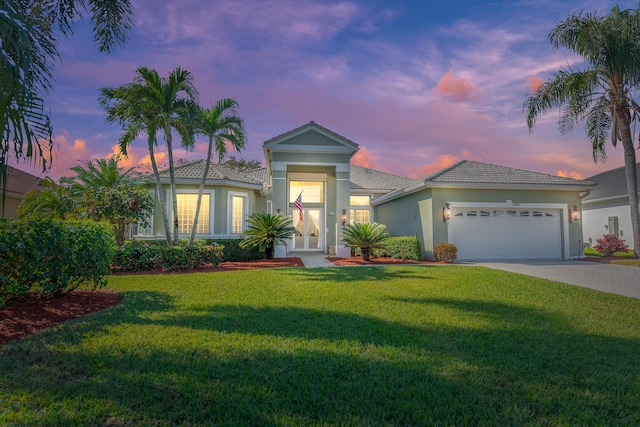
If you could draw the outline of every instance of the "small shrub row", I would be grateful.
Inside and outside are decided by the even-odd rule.
[[[264,257],[264,253],[257,248],[241,248],[239,245],[242,239],[204,239],[193,242],[203,242],[206,244],[214,244],[222,247],[222,254],[219,260],[220,262],[229,261],[235,262],[239,261],[256,260]],[[152,246],[167,247],[166,240],[162,239],[163,240],[140,240],[128,241],[124,244],[127,246]],[[187,240],[180,240],[178,245],[186,247],[187,243]]]
[[[90,221],[28,220],[1,220],[0,228],[0,307],[8,299],[27,292],[34,288],[44,297],[55,296],[72,290],[84,285],[90,285],[94,288],[106,286],[106,277],[109,273],[109,266],[113,256],[115,243],[111,225]]]
[[[457,248],[454,244],[446,243],[439,243],[434,249],[434,254],[437,260],[445,262],[453,262],[457,257]]]
[[[388,256],[395,259],[410,260],[420,261],[423,260],[423,254],[421,241],[416,236],[393,236],[386,239],[384,248],[375,251],[376,255],[381,256]]]
[[[196,241],[193,246],[187,248],[186,244],[170,247],[152,242],[146,244],[138,242],[128,244],[116,249],[111,268],[116,271],[124,271],[131,272],[153,270],[169,271],[174,270],[190,270],[200,265],[212,263],[215,267],[221,258],[224,247],[216,244],[210,244],[205,241]]]

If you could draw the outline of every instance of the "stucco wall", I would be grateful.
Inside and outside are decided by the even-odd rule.
[[[442,207],[448,202],[491,203],[504,203],[509,199],[515,208],[521,204],[533,203],[548,204],[562,204],[569,210],[576,204],[579,208],[581,202],[578,191],[564,191],[479,189],[427,188],[374,207],[377,222],[385,224],[392,235],[417,235],[422,241],[424,245],[425,256],[429,257],[437,244],[448,242],[448,227],[442,217]],[[569,257],[577,257],[582,255],[582,220],[576,226],[569,226],[568,218],[561,218],[561,233],[568,232]],[[562,252],[564,253],[564,242]]]
[[[627,245],[632,248],[634,244],[631,221],[630,208],[627,200],[619,200],[611,202],[595,204],[585,204],[583,207],[583,229],[584,241],[592,247],[597,244],[597,239],[602,238],[604,234],[610,234],[613,230],[608,230],[608,217],[618,217],[618,221],[619,237],[624,240]]]

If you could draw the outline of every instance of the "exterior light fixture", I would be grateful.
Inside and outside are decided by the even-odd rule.
[[[449,203],[446,203],[444,207],[443,205],[443,221],[447,224],[451,217],[451,208]]]
[[[342,209],[342,213],[341,217],[342,227],[345,227],[347,220],[347,218],[346,209]]]
[[[580,213],[578,209],[577,205],[574,205],[570,212],[570,223],[573,225],[577,225],[578,221],[580,218]]]

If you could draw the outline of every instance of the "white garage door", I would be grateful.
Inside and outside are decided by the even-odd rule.
[[[501,209],[477,208],[454,208],[449,226],[450,240],[458,248],[458,259],[478,260],[489,259],[561,259],[561,235],[560,222],[561,214],[560,210],[500,208]]]

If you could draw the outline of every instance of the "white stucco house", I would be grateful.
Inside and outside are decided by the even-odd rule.
[[[597,184],[583,199],[583,230],[585,243],[591,247],[597,244],[597,240],[606,234],[614,234],[620,236],[630,248],[634,248],[628,192],[624,166],[586,178],[587,180]]]
[[[339,239],[344,225],[355,222],[378,222],[386,225],[392,235],[415,235],[422,241],[425,254],[429,258],[436,244],[450,242],[458,246],[458,259],[567,259],[581,257],[582,249],[581,195],[593,188],[594,183],[473,161],[462,161],[420,179],[413,179],[350,164],[358,149],[358,144],[312,121],[302,126],[263,142],[265,168],[240,173],[221,165],[212,165],[208,177],[197,237],[210,239],[240,237],[245,229],[247,216],[255,212],[280,213],[291,216],[298,231],[286,245],[277,247],[276,256],[282,257],[297,251],[337,252],[338,256],[348,256],[351,250]],[[175,167],[177,187],[180,233],[186,237],[191,227],[199,181],[204,167],[204,161],[194,161]],[[158,209],[149,229],[139,229],[137,238],[163,238],[162,220]],[[161,173],[169,207],[168,171]],[[294,204],[301,194],[302,212]]]

